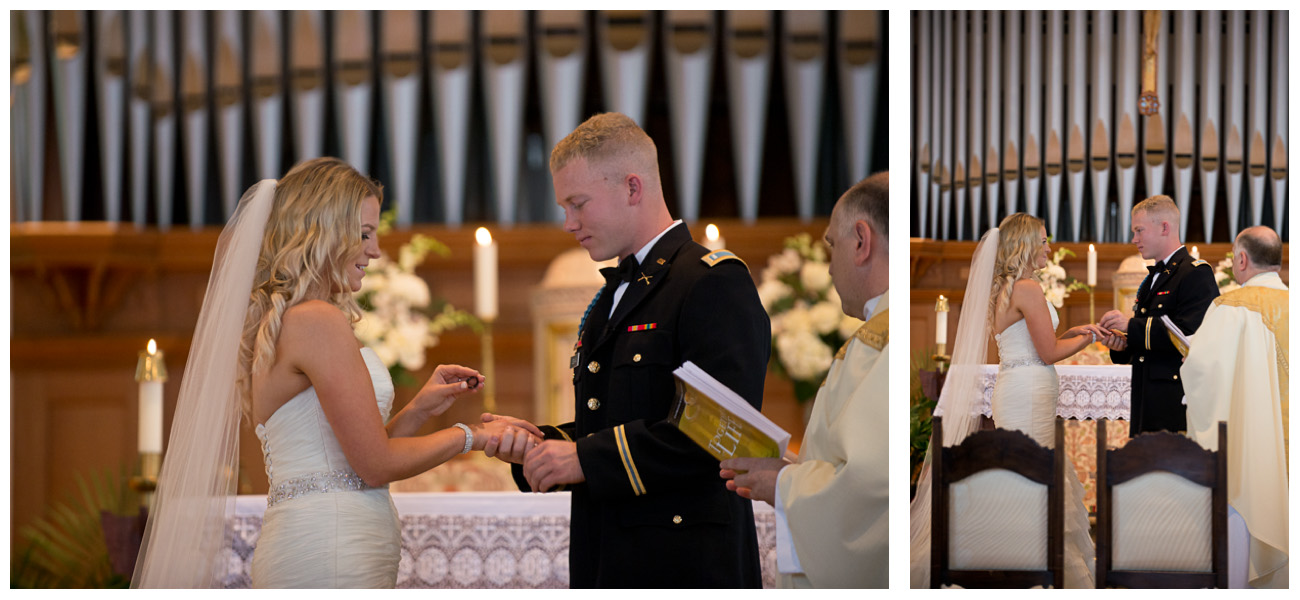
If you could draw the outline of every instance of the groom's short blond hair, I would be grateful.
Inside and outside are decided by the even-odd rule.
[[[1165,221],[1171,224],[1173,231],[1179,231],[1180,221],[1180,212],[1175,202],[1167,195],[1157,195],[1141,201],[1133,207],[1131,214],[1134,218],[1140,213],[1145,213],[1148,217],[1161,221]]]
[[[549,167],[554,175],[572,161],[580,158],[586,160],[589,167],[609,170],[616,179],[627,173],[638,173],[644,178],[651,178],[655,186],[659,186],[659,168],[655,143],[635,121],[621,113],[609,112],[592,116],[559,142],[552,150]]]

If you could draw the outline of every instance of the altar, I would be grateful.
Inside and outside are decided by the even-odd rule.
[[[510,589],[569,588],[568,564],[570,493],[529,494],[514,492],[455,492],[451,493],[392,493],[401,523],[402,546],[397,588]],[[266,508],[266,497],[261,495],[237,496],[235,510],[226,529],[224,588],[249,588],[251,563]],[[764,588],[775,588],[775,514],[770,504],[753,502]]]
[[[1054,366],[1058,375],[1059,385],[1058,416],[1079,421],[1104,419],[1115,421],[1129,419],[1131,408],[1131,367],[1127,365],[1058,365]],[[992,417],[991,402],[999,365],[989,364],[981,367],[980,410],[985,416]]]

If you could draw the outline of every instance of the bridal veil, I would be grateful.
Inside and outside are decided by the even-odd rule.
[[[993,228],[984,234],[973,255],[953,349],[951,365],[934,414],[943,418],[943,446],[956,445],[979,428],[978,398],[982,366],[986,363],[991,327],[989,316],[990,298],[1000,230]],[[930,580],[931,482],[931,453],[935,450],[932,444],[928,449],[918,482],[917,491],[910,508],[911,588],[928,588]]]
[[[263,180],[246,191],[219,238],[212,269],[185,368],[166,452],[132,581],[132,588],[186,588],[215,587],[219,582],[226,519],[233,512],[238,468],[241,403],[236,385],[239,346],[263,235],[276,187],[276,180]]]

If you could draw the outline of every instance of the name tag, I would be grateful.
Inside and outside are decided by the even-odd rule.
[[[571,358],[570,363],[570,369],[576,369],[580,361],[579,358],[579,354],[575,353]]]

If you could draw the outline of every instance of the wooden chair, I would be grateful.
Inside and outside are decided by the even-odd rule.
[[[1226,423],[1220,422],[1218,432],[1218,452],[1210,452],[1185,435],[1168,432],[1146,433],[1134,438],[1120,449],[1107,449],[1105,421],[1098,420],[1097,426],[1097,522],[1096,587],[1157,588],[1227,588],[1227,442]],[[1115,537],[1114,524],[1115,515],[1114,486],[1156,471],[1165,471],[1211,490],[1211,572],[1159,570],[1117,570],[1112,567]]]
[[[933,421],[932,440],[932,476],[931,587],[938,588],[944,585],[956,585],[966,588],[996,588],[1050,586],[1060,589],[1064,587],[1064,486],[1065,458],[1063,436],[1063,421],[1057,418],[1055,429],[1055,449],[1044,448],[1023,432],[1007,430],[978,431],[954,447],[942,447],[942,419],[936,416]],[[1041,570],[955,570],[950,568],[950,522],[949,517],[950,485],[975,474],[990,469],[1006,469],[1047,487],[1047,547],[1046,568]]]

